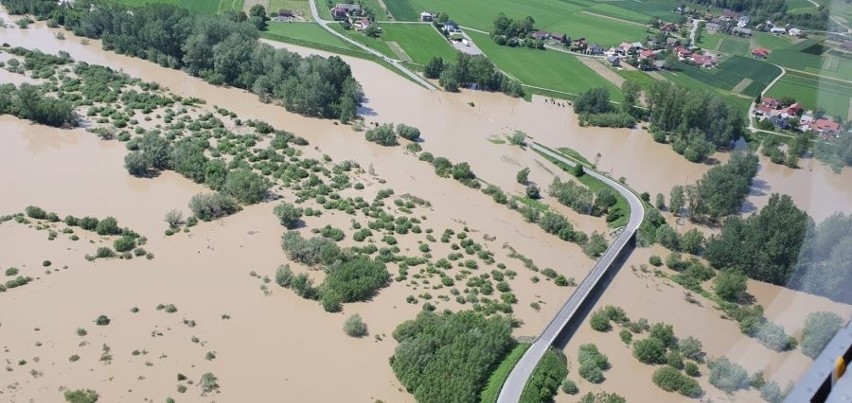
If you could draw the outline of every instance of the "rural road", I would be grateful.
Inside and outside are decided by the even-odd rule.
[[[693,25],[690,34],[690,46],[694,47],[696,46],[695,41],[695,37],[699,26],[701,22],[706,22],[705,20],[699,19],[693,19]]]
[[[324,29],[333,35],[347,42],[352,44],[365,51],[376,56],[385,61],[419,84],[430,90],[437,90],[436,87],[422,77],[408,69],[399,63],[399,61],[388,57],[379,52],[368,47],[336,31],[328,26],[329,21],[321,18],[318,12],[315,0],[308,0],[313,19]]]
[[[749,121],[748,130],[754,133],[759,131],[768,133],[781,134],[756,128],[754,125],[755,119],[754,115],[755,103],[751,101],[748,113],[748,123]],[[761,93],[761,99],[765,96],[766,92],[770,90],[786,73],[786,69],[784,67],[774,64],[773,64],[781,70],[781,73],[771,82],[767,85]]]
[[[630,208],[630,213],[627,225],[592,268],[588,274],[560,309],[538,338],[526,352],[512,370],[502,388],[498,399],[498,403],[516,403],[520,401],[521,395],[526,384],[537,364],[560,333],[576,314],[613,263],[633,238],[644,217],[644,206],[641,200],[632,192],[620,183],[588,168],[585,173],[612,187],[628,201]],[[576,165],[572,161],[535,143],[530,146],[535,150],[571,166]]]

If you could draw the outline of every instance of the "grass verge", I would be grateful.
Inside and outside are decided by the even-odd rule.
[[[522,357],[526,350],[530,347],[530,343],[519,343],[504,357],[500,364],[490,376],[486,387],[480,395],[482,403],[492,403],[496,402],[503,384],[508,377],[511,371],[517,363]]]

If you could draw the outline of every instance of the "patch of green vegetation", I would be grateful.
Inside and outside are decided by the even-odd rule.
[[[356,41],[367,47],[377,51],[390,58],[397,59],[398,57],[382,39],[370,37],[361,33],[351,30],[346,30],[339,24],[330,24],[329,26],[333,29]]]
[[[526,350],[530,347],[530,343],[519,343],[505,356],[498,366],[490,376],[486,387],[482,392],[479,400],[483,403],[492,403],[496,402],[503,384],[508,377],[511,371],[517,363],[522,357]]]
[[[308,43],[313,45],[305,45],[338,53],[342,53],[346,51],[354,51],[360,53],[364,53],[352,45],[334,36],[322,28],[319,24],[313,23],[270,23],[267,31],[263,33],[263,37],[274,40],[278,40],[295,44]]]
[[[782,72],[779,68],[766,62],[740,56],[732,56],[719,64],[718,68],[712,69],[700,68],[679,63],[678,68],[682,73],[710,86],[729,91],[744,79],[749,79],[753,82],[742,93],[752,97],[756,96],[773,80]]]
[[[114,0],[131,6],[155,3],[159,3],[170,4],[185,8],[195,13],[213,15],[229,10],[242,10],[243,6],[244,0]]]
[[[719,48],[720,51],[734,55],[745,56],[749,51],[749,42],[743,39],[733,36],[725,36]]]
[[[697,80],[682,72],[664,72],[664,77],[670,81],[686,88],[707,91],[707,90],[712,91],[722,96],[729,105],[736,105],[737,109],[742,111],[744,118],[747,113],[753,99],[749,97],[738,96],[729,91],[719,88],[714,87],[703,82]]]

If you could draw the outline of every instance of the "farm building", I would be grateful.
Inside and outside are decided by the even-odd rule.
[[[789,35],[799,37],[803,35],[803,33],[800,29],[796,28],[791,28],[787,31]]]
[[[752,30],[748,28],[740,27],[739,26],[734,28],[731,31],[732,34],[744,37],[752,36]]]
[[[424,22],[432,22],[434,17],[432,13],[425,11],[420,14],[420,20]]]
[[[770,33],[777,35],[787,34],[787,29],[783,27],[774,27],[770,29]]]
[[[820,118],[812,121],[807,124],[807,127],[811,130],[825,137],[831,136],[835,136],[839,133],[840,129],[840,124],[832,120],[824,118]]]
[[[607,58],[607,62],[613,67],[619,67],[620,65],[620,59],[616,56],[608,56]]]
[[[360,5],[352,4],[337,4],[332,10],[332,15],[335,20],[343,20],[349,15],[353,13],[358,13],[361,9]]]
[[[692,63],[698,66],[708,68],[715,67],[717,63],[716,59],[709,55],[693,54],[691,58]]]

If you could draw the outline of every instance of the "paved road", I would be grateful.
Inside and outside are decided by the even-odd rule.
[[[498,399],[498,403],[517,403],[528,380],[537,364],[547,350],[553,343],[559,334],[571,320],[577,312],[612,264],[632,239],[644,216],[644,205],[638,197],[623,185],[612,179],[589,169],[586,174],[596,178],[611,186],[628,200],[630,207],[630,215],[627,225],[595,265],[536,340],[513,369],[503,386]],[[550,151],[534,143],[532,148],[571,166],[576,164],[561,155]]]
[[[330,21],[322,19],[319,15],[315,0],[308,0],[313,19],[324,29],[333,35],[338,37],[343,40],[356,46],[363,50],[376,56],[387,62],[407,76],[416,82],[430,90],[437,90],[436,87],[419,75],[411,71],[399,63],[399,61],[388,57],[379,52],[364,45],[336,31],[327,25]]]
[[[700,19],[693,19],[693,25],[690,34],[690,46],[696,46],[695,41],[695,36],[697,32],[700,23],[705,22],[707,21]]]
[[[751,102],[748,112],[748,127],[747,129],[754,133],[755,132],[761,132],[784,135],[784,134],[759,129],[754,126],[755,118],[754,114],[755,104],[754,102]],[[781,70],[781,74],[768,84],[761,93],[761,99],[765,96],[766,92],[770,90],[772,86],[776,84],[786,73],[786,68],[773,64]],[[785,136],[792,137],[790,135]]]

